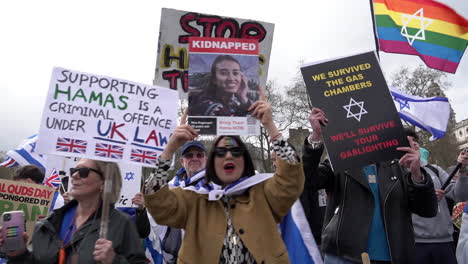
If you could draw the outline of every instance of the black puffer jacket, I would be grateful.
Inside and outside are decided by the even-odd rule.
[[[32,251],[27,251],[25,254],[9,259],[8,263],[54,264],[58,262],[59,251],[62,244],[59,236],[62,222],[66,211],[77,204],[77,200],[73,200],[63,207],[54,211],[50,216],[38,222],[35,228],[32,239]],[[141,243],[134,223],[129,216],[111,207],[109,215],[108,236],[108,240],[112,241],[114,250],[116,255],[113,262],[115,264],[121,264],[132,263],[139,264],[147,263]],[[72,250],[77,251],[78,255],[78,264],[85,264],[96,263],[93,258],[93,254],[95,243],[99,236],[100,216],[101,211],[99,208],[97,215],[93,215],[77,231],[72,238],[71,242],[65,248],[67,259],[66,263],[71,263]]]
[[[333,173],[328,161],[319,164],[323,149],[314,150],[307,145],[304,149],[303,163],[308,165],[307,177],[312,177],[317,184],[318,188],[325,188],[328,195],[328,202],[322,234],[322,252],[342,257],[352,261],[360,262],[362,253],[366,251],[369,232],[373,215],[374,205],[374,198],[362,168],[351,169],[340,173]],[[431,178],[422,170],[426,180],[424,184],[414,184],[411,180],[411,175],[403,170],[396,161],[382,162],[377,164],[377,170],[381,210],[391,256],[393,264],[414,263],[414,237],[412,223],[411,212],[424,217],[434,217],[437,212],[437,203]]]

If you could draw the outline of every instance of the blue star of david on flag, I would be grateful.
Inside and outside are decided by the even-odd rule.
[[[404,110],[406,107],[409,111],[410,110],[410,106],[408,100],[405,100],[401,98],[397,97],[394,96],[394,101],[395,101],[399,104],[400,110]]]
[[[124,179],[129,181],[134,179],[134,175],[136,175],[132,172],[128,172],[128,174],[127,172]]]
[[[448,121],[450,117],[450,105],[447,98],[443,97],[421,97],[403,93],[403,92],[391,86],[390,89],[394,102],[395,107],[398,111],[400,118],[432,134],[431,140],[442,138],[446,133]],[[411,109],[409,105],[411,102]]]

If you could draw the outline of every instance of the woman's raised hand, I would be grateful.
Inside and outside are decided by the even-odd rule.
[[[279,134],[279,131],[275,125],[273,119],[272,114],[272,110],[271,106],[265,99],[265,97],[263,93],[263,91],[260,87],[259,91],[260,95],[260,99],[251,105],[248,110],[252,116],[258,119],[262,124],[267,131],[270,137],[274,137]]]
[[[256,118],[265,126],[270,125],[270,123],[273,123],[272,113],[271,106],[268,102],[264,101],[257,101],[251,105],[248,110],[249,111],[251,112],[251,116],[255,117]]]
[[[164,159],[171,159],[173,154],[182,146],[188,141],[193,141],[199,134],[194,128],[187,124],[188,109],[186,109],[181,119],[180,125],[177,126],[169,140],[169,141],[163,152],[160,156]]]
[[[313,140],[317,141],[322,139],[322,127],[325,127],[328,123],[328,119],[327,119],[324,111],[319,108],[313,107],[309,116],[309,121],[311,125],[312,129],[312,134],[311,132],[312,138]]]

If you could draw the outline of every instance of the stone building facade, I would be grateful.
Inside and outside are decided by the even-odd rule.
[[[459,149],[461,150],[465,148],[468,148],[468,119],[466,119],[462,121],[457,123],[454,130],[455,135]]]

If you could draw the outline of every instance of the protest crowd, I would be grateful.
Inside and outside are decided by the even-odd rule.
[[[432,160],[428,142],[420,137],[430,133],[432,142],[445,136],[450,108],[447,97],[424,98],[407,94],[387,86],[375,51],[303,65],[301,70],[311,107],[307,109],[309,132],[297,145],[287,138],[286,128],[277,126],[275,106],[268,102],[265,90],[267,66],[258,59],[269,60],[273,25],[269,23],[218,18],[216,34],[223,31],[223,36],[201,37],[199,33],[189,37],[180,33],[192,27],[187,22],[209,17],[179,10],[163,9],[159,51],[158,58],[166,72],[158,68],[154,86],[104,76],[54,67],[39,133],[27,139],[14,150],[10,150],[0,167],[8,168],[13,177],[0,179],[0,263],[30,263],[35,264],[136,263],[171,264],[180,263],[262,264],[277,263],[308,264],[413,264],[468,264],[468,149],[448,154],[453,166],[446,168]],[[164,58],[181,42],[187,47],[188,74],[177,92],[176,80],[167,77],[173,58]],[[255,161],[249,136],[262,134],[266,139],[273,173],[266,172]],[[427,0],[414,1],[415,5],[431,3],[433,15],[442,10],[446,17],[456,17],[466,31],[461,37],[467,39],[468,21],[446,6]],[[378,19],[392,19],[392,14],[404,10],[381,0],[373,0],[378,27],[382,26]],[[223,38],[235,21],[238,27],[252,27],[237,37]],[[457,63],[442,67],[429,58],[427,65],[442,71],[455,72]],[[385,38],[386,31],[377,31],[383,52],[393,48]],[[179,99],[189,99],[182,115],[178,115]],[[431,117],[417,115],[432,110]],[[168,39],[179,34],[178,40]]]

